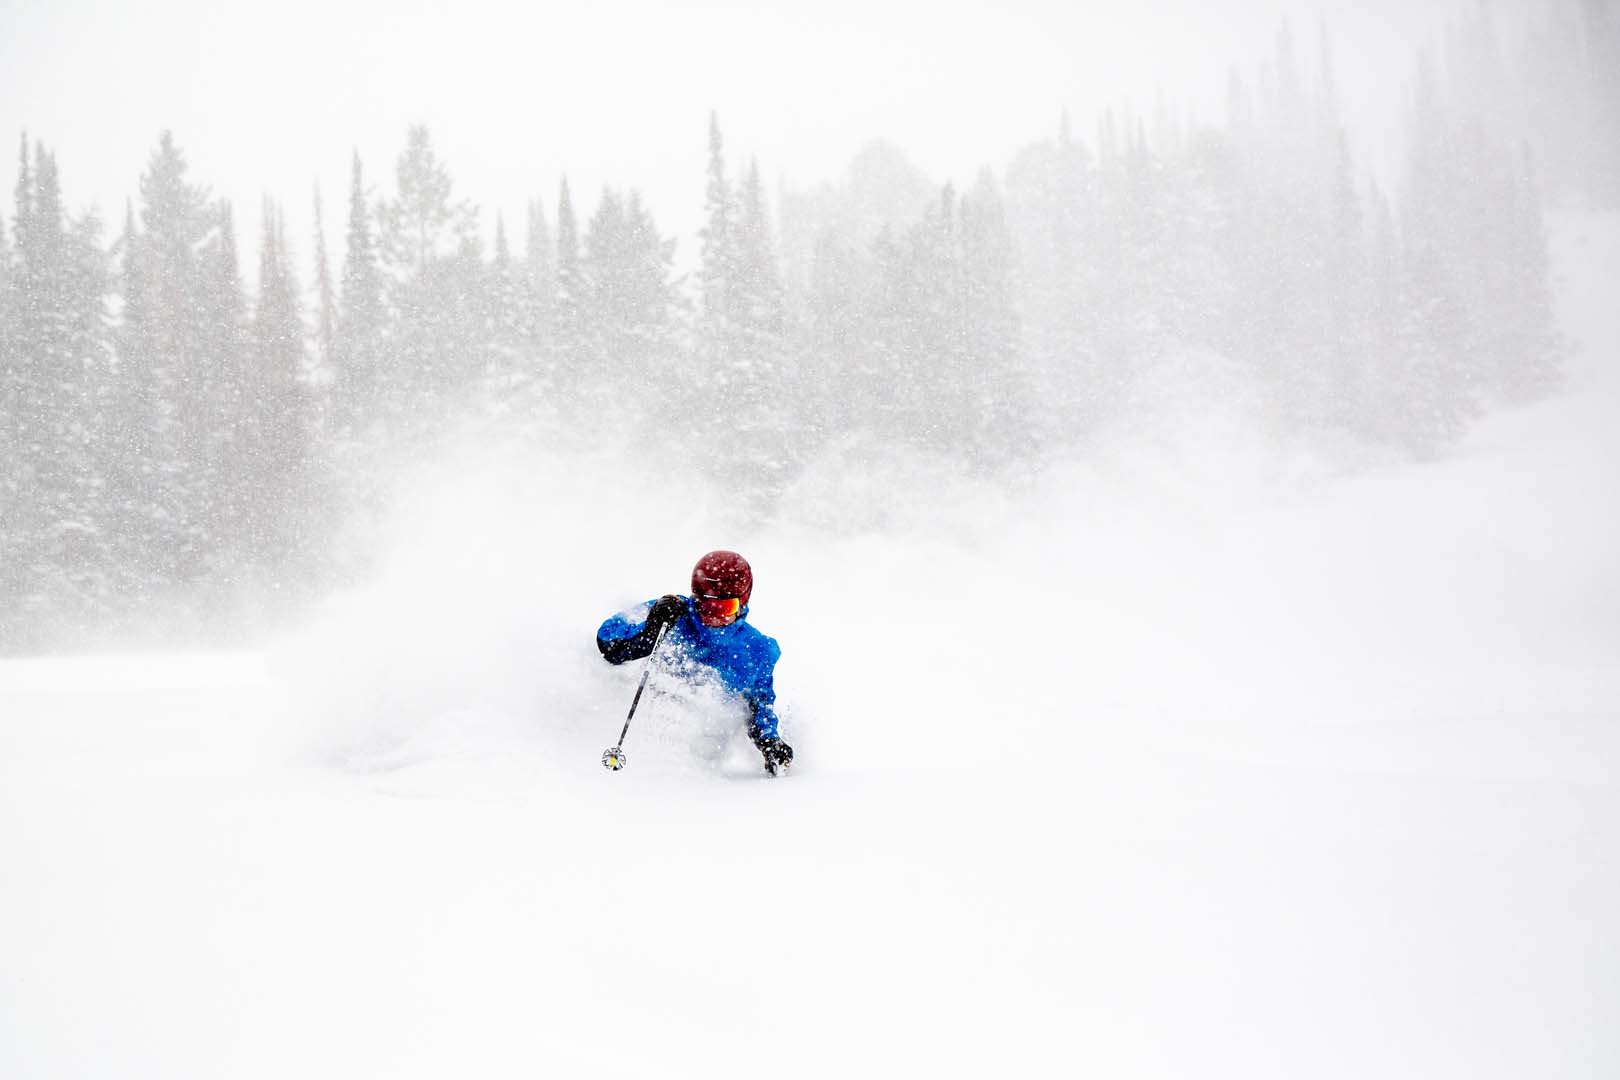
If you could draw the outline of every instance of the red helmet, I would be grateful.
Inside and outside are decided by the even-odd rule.
[[[693,570],[691,583],[694,596],[698,598],[737,598],[746,606],[752,590],[752,572],[749,563],[740,554],[725,550],[716,550],[704,555],[698,561]]]

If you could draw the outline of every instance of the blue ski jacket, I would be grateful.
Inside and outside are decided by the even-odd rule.
[[[667,650],[677,655],[681,662],[712,668],[727,689],[743,698],[752,710],[752,738],[778,738],[778,718],[774,709],[775,695],[773,685],[774,666],[782,653],[777,642],[746,622],[748,610],[745,605],[735,622],[725,627],[706,627],[696,616],[689,597],[682,596],[687,611],[668,629],[660,655]],[[597,632],[597,646],[606,660],[616,664],[646,656],[652,651],[655,637],[644,624],[652,600],[635,609],[608,618]]]

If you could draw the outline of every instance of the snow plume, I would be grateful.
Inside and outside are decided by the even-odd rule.
[[[605,737],[617,699],[593,645],[595,627],[611,612],[665,591],[686,591],[687,551],[703,542],[703,521],[715,517],[707,490],[625,460],[604,462],[600,456],[534,455],[509,446],[492,447],[470,437],[448,448],[438,461],[412,468],[399,478],[382,521],[364,532],[383,554],[369,583],[331,597],[309,632],[291,637],[286,647],[291,669],[317,675],[305,688],[311,725],[298,749],[348,769],[387,771],[443,757],[545,752],[547,741],[588,731],[596,742]]]

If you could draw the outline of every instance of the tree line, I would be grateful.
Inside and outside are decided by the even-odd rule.
[[[0,370],[4,370],[0,649],[40,648],[178,622],[196,631],[274,616],[356,568],[332,556],[339,523],[376,506],[387,464],[467,423],[540,446],[589,444],[607,431],[651,460],[707,472],[753,515],[768,515],[806,465],[834,452],[852,469],[886,454],[925,454],[987,476],[1086,451],[1178,384],[1239,398],[1278,440],[1351,440],[1424,459],[1445,452],[1489,405],[1531,399],[1558,386],[1561,347],[1552,327],[1547,250],[1533,156],[1469,112],[1441,66],[1420,62],[1409,97],[1410,151],[1400,186],[1388,194],[1357,171],[1326,56],[1309,72],[1286,32],[1256,79],[1232,78],[1225,122],[1194,124],[1162,104],[1149,115],[1106,113],[1088,141],[1068,124],[962,190],[932,183],[886,143],[862,151],[842,181],[768,198],[757,162],[730,162],[718,119],[711,116],[704,220],[689,276],[639,193],[606,187],[586,217],[564,179],[554,201],[530,203],[518,246],[498,216],[489,245],[477,208],[460,196],[425,127],[412,127],[381,196],[357,155],[350,164],[341,259],[329,255],[319,192],[308,259],[300,265],[278,204],[264,205],[254,281],[244,281],[232,207],[195,181],[173,136],[162,135],[114,238],[94,213],[67,214],[54,152],[23,137],[10,228],[0,219]]]

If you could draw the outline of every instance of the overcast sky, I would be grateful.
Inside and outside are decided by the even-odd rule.
[[[332,233],[341,225],[350,149],[358,147],[374,183],[385,188],[408,123],[427,122],[463,193],[483,207],[488,229],[498,208],[517,231],[526,199],[541,194],[552,207],[559,176],[566,171],[586,212],[604,181],[645,191],[665,232],[689,233],[701,210],[707,115],[717,108],[733,155],[757,154],[768,181],[804,184],[839,172],[855,150],[875,136],[893,137],[936,179],[970,179],[983,163],[1000,169],[1018,146],[1054,130],[1061,108],[1072,110],[1076,133],[1089,136],[1098,107],[1130,97],[1148,107],[1157,89],[1220,118],[1228,69],[1251,73],[1286,19],[1312,66],[1324,18],[1362,161],[1377,166],[1392,156],[1392,128],[1417,46],[1440,29],[1455,0],[1136,0],[1132,3],[1019,1],[936,3],[834,0],[776,5],[715,0],[547,5],[464,0],[455,3],[186,0],[131,2],[0,0],[0,131],[14,141],[22,127],[57,151],[70,206],[97,205],[115,226],[162,128],[172,128],[199,181],[237,202],[241,230],[255,229],[261,194],[286,202],[295,235],[303,235],[315,178],[323,185]],[[14,165],[4,168],[7,219]]]

